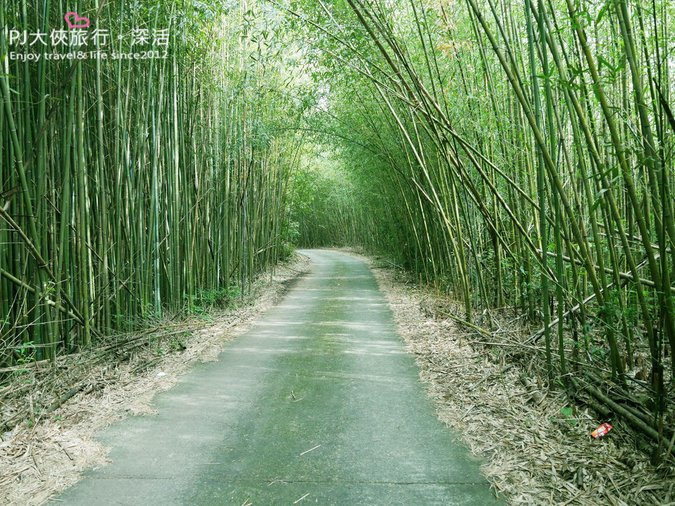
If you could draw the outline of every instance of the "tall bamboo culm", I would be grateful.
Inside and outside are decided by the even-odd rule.
[[[476,323],[476,308],[485,316],[498,308],[514,308],[535,331],[521,344],[541,350],[550,387],[587,392],[597,400],[614,388],[643,405],[638,414],[626,415],[657,442],[657,454],[666,450],[672,434],[675,352],[673,192],[675,139],[672,99],[673,2],[664,1],[636,2],[621,0],[611,2],[468,0],[405,0],[392,9],[389,0],[346,0],[344,4],[314,6],[308,1],[301,12],[290,11],[315,29],[314,43],[326,51],[325,65],[339,65],[347,75],[343,87],[333,81],[333,117],[325,120],[341,143],[354,180],[378,194],[371,205],[347,202],[364,210],[356,216],[357,244],[388,255],[427,282],[453,294],[464,305],[463,321]],[[354,44],[358,32],[369,44]],[[481,316],[479,323],[490,328],[491,320]]]
[[[99,343],[103,337],[115,332],[133,330],[168,313],[189,311],[204,298],[229,297],[248,288],[253,277],[281,257],[286,187],[294,159],[285,155],[298,143],[293,134],[279,134],[268,118],[278,123],[294,120],[294,107],[279,93],[265,95],[261,89],[283,88],[284,74],[256,40],[260,30],[256,2],[239,3],[236,8],[185,6],[184,2],[81,1],[76,6],[53,0],[35,2],[1,0],[0,11],[1,96],[0,137],[0,365],[11,365],[18,360],[49,358]],[[63,18],[68,7],[91,20],[88,46],[54,45],[49,37],[54,30],[68,31]],[[87,49],[108,52],[108,59],[44,59],[46,52],[64,55]],[[114,59],[111,53],[157,52],[154,58]],[[41,61],[22,61],[7,57],[11,53],[39,53]],[[22,45],[10,31],[28,32],[28,43]],[[31,46],[31,34],[45,32],[45,46],[39,41]],[[109,39],[92,38],[96,29],[109,31]]]

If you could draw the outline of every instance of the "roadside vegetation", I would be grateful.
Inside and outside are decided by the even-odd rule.
[[[299,244],[347,244],[380,254],[461,303],[461,310],[448,310],[454,319],[489,342],[506,326],[517,326],[523,331],[506,345],[540,365],[543,389],[560,390],[595,406],[605,419],[619,419],[647,438],[655,463],[673,452],[675,315],[673,298],[675,270],[673,204],[675,125],[672,109],[673,2],[594,2],[526,0],[522,2],[421,0],[391,1],[346,0],[335,2],[308,1],[285,4],[288,14],[302,24],[318,77],[325,87],[328,107],[308,117],[309,129],[334,139],[335,156],[342,160],[343,179],[353,189],[334,201],[331,213],[313,226],[310,232],[301,231]],[[344,228],[334,218],[343,215],[350,216]]]
[[[291,93],[301,69],[279,55],[288,45],[273,16],[264,16],[264,6],[242,3],[91,1],[79,3],[79,15],[91,19],[87,50],[99,49],[107,54],[160,51],[165,57],[130,60],[97,58],[29,61],[10,59],[7,54],[68,54],[84,48],[53,43],[51,33],[64,29],[63,3],[46,0],[38,2],[4,1],[0,4],[0,52],[3,56],[0,173],[0,375],[18,365],[106,345],[113,335],[146,328],[168,316],[203,312],[214,306],[225,305],[248,291],[254,276],[290,254],[286,227],[287,185],[297,161],[299,138],[293,129],[306,106]],[[109,33],[107,38],[93,38],[94,29]],[[26,44],[8,30],[28,34]],[[47,33],[43,45],[30,34]]]
[[[0,0],[0,97],[0,396],[8,395],[15,372],[57,363],[59,357],[135,342],[132,337],[186,315],[206,315],[248,293],[254,277],[290,254],[293,246],[348,246],[379,254],[452,302],[441,310],[499,360],[522,364],[539,389],[591,407],[602,420],[630,425],[654,463],[671,463],[675,450],[675,270],[673,65],[675,4],[668,0],[583,2],[576,0],[373,0],[116,1],[90,0],[78,3],[78,13],[115,36],[91,41],[94,48],[128,54],[133,45],[160,45],[166,56],[141,59],[9,59],[10,53],[67,53],[74,48],[21,41],[9,31],[48,32],[65,27],[63,2]],[[152,38],[138,41],[139,29]]]

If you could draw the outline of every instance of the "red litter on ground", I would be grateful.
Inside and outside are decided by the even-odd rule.
[[[596,439],[601,438],[607,434],[613,427],[608,423],[603,423],[593,431],[592,430],[591,436]]]

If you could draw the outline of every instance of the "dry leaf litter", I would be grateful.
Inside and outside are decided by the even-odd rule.
[[[377,261],[371,264],[380,286],[387,297],[400,331],[420,368],[420,376],[441,420],[456,431],[474,454],[484,457],[482,470],[499,496],[514,504],[563,504],[596,505],[675,504],[675,473],[672,462],[654,468],[630,431],[622,431],[621,423],[602,441],[588,437],[599,421],[591,411],[575,406],[571,417],[560,410],[572,407],[561,393],[547,393],[535,377],[521,365],[490,354],[483,346],[471,345],[476,336],[446,317],[454,302],[411,282],[401,273]],[[28,411],[28,419],[3,435],[0,444],[0,505],[42,505],[50,496],[77,481],[83,470],[105,464],[107,449],[95,440],[95,434],[109,424],[131,414],[152,413],[151,401],[155,394],[171,387],[194,362],[214,360],[226,342],[245,331],[255,317],[279,299],[293,279],[309,269],[306,259],[298,259],[277,270],[272,280],[258,279],[251,294],[254,301],[214,317],[216,324],[202,321],[181,322],[169,336],[179,335],[179,351],[175,339],[151,349],[140,345],[114,363],[100,363],[83,355],[59,359],[55,368],[31,373],[41,383],[49,386],[44,393],[24,386],[32,381],[25,376],[0,390],[0,410],[3,422]],[[65,395],[66,401],[54,411],[41,417],[34,405],[48,406]],[[31,395],[6,395],[11,391],[31,390]],[[72,385],[77,385],[77,393],[70,395]]]
[[[570,403],[561,392],[552,392],[542,387],[527,361],[508,361],[503,353],[494,354],[489,346],[471,344],[484,338],[447,317],[450,311],[462,314],[456,303],[431,289],[420,287],[400,271],[377,259],[370,263],[381,288],[388,298],[399,332],[416,358],[422,380],[441,420],[457,432],[473,453],[485,459],[482,470],[497,494],[511,504],[602,505],[675,505],[675,467],[672,460],[655,467],[651,465],[649,457],[640,447],[639,437],[617,419],[614,429],[604,439],[594,440],[589,435],[601,422],[591,410]],[[513,343],[515,337],[504,331],[504,344]],[[496,348],[500,344],[497,336],[492,339]]]
[[[109,450],[96,441],[95,434],[108,425],[130,415],[153,413],[151,402],[155,394],[171,388],[194,363],[215,360],[226,343],[249,328],[252,320],[278,301],[297,278],[309,270],[309,261],[297,254],[292,260],[277,267],[274,272],[260,276],[247,296],[236,306],[211,315],[207,318],[193,318],[189,321],[166,322],[152,331],[146,333],[117,351],[103,355],[94,353],[62,357],[53,365],[17,370],[14,378],[0,389],[0,414],[5,433],[0,432],[0,505],[39,505],[45,503],[51,496],[76,482],[84,470],[104,465]],[[21,420],[8,431],[8,425],[14,420]]]

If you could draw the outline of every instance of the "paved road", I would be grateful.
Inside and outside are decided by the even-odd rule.
[[[269,311],[251,330],[227,345],[218,362],[198,365],[171,390],[156,397],[157,416],[132,417],[108,429],[100,438],[112,447],[110,465],[88,473],[83,480],[57,498],[54,504],[91,505],[284,505],[301,504],[344,505],[484,505],[497,503],[478,471],[478,464],[438,421],[418,379],[417,368],[396,331],[389,308],[366,264],[355,257],[332,251],[312,250],[304,252],[312,259],[312,271],[293,287],[281,304]]]

